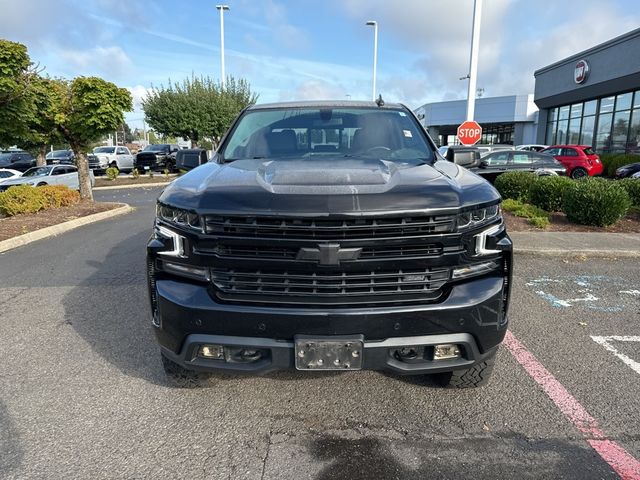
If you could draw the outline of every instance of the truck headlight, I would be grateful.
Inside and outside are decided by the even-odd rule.
[[[490,223],[500,218],[501,218],[501,212],[500,205],[496,204],[491,206],[464,212],[457,215],[457,226],[458,230],[466,230]]]
[[[202,223],[200,217],[197,213],[183,209],[172,207],[162,203],[158,203],[156,207],[156,217],[168,223],[200,232],[202,232]]]

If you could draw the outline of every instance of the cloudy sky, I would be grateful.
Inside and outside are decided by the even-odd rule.
[[[467,73],[472,19],[473,0],[228,0],[231,9],[225,16],[226,73],[248,79],[262,102],[298,99],[370,99],[373,29],[364,25],[367,20],[377,20],[379,28],[378,89],[385,99],[404,102],[414,109],[426,102],[466,98],[466,82],[458,80]],[[138,103],[149,87],[195,74],[220,78],[219,17],[213,0],[0,0],[0,37],[27,44],[31,57],[50,75],[70,78],[81,75],[98,75],[132,90],[138,108],[126,116],[131,126],[140,126],[143,115]],[[487,96],[533,92],[533,72],[543,66],[640,26],[640,11],[635,0],[484,0],[481,35],[478,83]]]

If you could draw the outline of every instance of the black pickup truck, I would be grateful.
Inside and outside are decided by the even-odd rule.
[[[508,327],[507,313],[512,271],[512,246],[501,217],[499,193],[486,181],[458,165],[444,160],[412,112],[403,105],[368,102],[308,102],[250,106],[239,115],[212,160],[171,183],[158,199],[154,231],[147,248],[147,269],[152,318],[167,376],[182,386],[198,385],[209,371],[261,373],[294,367],[301,371],[377,369],[403,374],[435,374],[444,385],[462,388],[484,385],[492,370],[496,353]]]
[[[168,170],[172,173],[176,168],[176,155],[180,148],[177,144],[150,144],[135,156],[134,166],[140,174],[150,170],[156,171],[161,170]]]

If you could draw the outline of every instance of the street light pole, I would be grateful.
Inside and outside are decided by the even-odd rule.
[[[472,33],[472,38],[470,58],[470,64],[468,88],[467,111],[466,120],[471,122],[474,118],[477,78],[478,58],[479,40],[480,34],[481,20],[482,0],[474,0],[474,7]]]
[[[229,5],[216,5],[216,7],[220,13],[220,37],[221,73],[221,83],[223,90],[226,85],[225,64],[224,41],[224,11],[229,9]]]
[[[377,61],[378,39],[378,26],[377,21],[370,20],[366,22],[366,26],[374,26],[374,47],[373,66],[373,70],[372,93],[372,100],[375,101],[376,99],[376,87],[377,65]]]

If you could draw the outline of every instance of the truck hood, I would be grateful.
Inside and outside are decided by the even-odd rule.
[[[200,213],[268,214],[316,215],[435,210],[448,210],[465,206],[494,202],[500,198],[494,188],[485,180],[450,162],[440,161],[430,164],[408,164],[372,159],[341,159],[270,160],[238,160],[227,164],[207,163],[193,170],[170,184],[160,196],[160,201],[176,207],[194,210]]]

